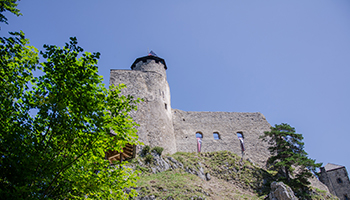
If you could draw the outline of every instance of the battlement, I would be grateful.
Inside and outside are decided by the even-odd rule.
[[[151,71],[159,73],[165,76],[166,78],[166,73],[167,67],[165,62],[164,59],[152,55],[148,55],[148,56],[141,57],[136,59],[133,64],[132,63],[131,69],[137,71],[147,71],[151,72]]]

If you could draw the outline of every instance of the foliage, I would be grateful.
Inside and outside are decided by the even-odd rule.
[[[321,167],[322,163],[316,163],[315,160],[308,158],[307,154],[304,150],[303,136],[295,132],[295,128],[287,124],[283,123],[272,128],[271,126],[271,131],[264,132],[263,140],[268,142],[269,146],[270,144],[269,150],[272,156],[268,159],[268,163],[273,165],[282,175],[276,177],[277,181],[282,181],[286,184],[290,186],[297,195],[304,198],[309,198],[308,194],[310,182],[308,180],[313,174],[311,173],[316,173],[317,168]]]
[[[18,16],[23,15],[19,12],[21,11],[15,7],[17,7],[17,0],[0,0],[0,22],[4,22],[4,23],[8,24],[7,19],[3,14],[3,12],[8,11]]]
[[[151,163],[151,162],[153,158],[154,157],[150,154],[147,154],[145,157],[145,163],[148,164],[146,163]]]
[[[141,154],[144,155],[148,154],[150,151],[150,146],[146,145],[145,145],[142,150]]]
[[[164,150],[164,148],[157,146],[153,148],[152,151],[158,153],[156,154],[161,155],[163,150]]]
[[[45,51],[40,52],[44,61],[38,65],[39,57],[37,49],[28,45],[28,41],[22,33],[11,33],[12,37],[0,39],[0,127],[0,193],[2,198],[9,199],[39,199],[43,198],[62,199],[67,198],[128,199],[129,195],[134,196],[135,190],[128,194],[123,192],[122,188],[134,186],[137,178],[135,173],[119,164],[113,167],[104,158],[106,150],[121,151],[126,143],[139,144],[134,122],[128,114],[131,110],[136,110],[136,104],[140,100],[134,100],[132,96],[121,96],[121,90],[125,85],[113,86],[108,90],[101,84],[102,78],[97,73],[98,69],[96,65],[100,53],[82,53],[83,49],[77,45],[77,41],[75,37],[62,48],[44,45]],[[34,77],[32,72],[39,68],[43,74],[38,77]],[[110,137],[110,129],[115,131],[115,137]]]

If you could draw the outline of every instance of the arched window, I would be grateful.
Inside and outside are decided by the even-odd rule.
[[[237,137],[240,138],[240,137],[244,139],[243,133],[241,132],[237,132]]]
[[[196,133],[196,138],[203,138],[203,134],[199,132]]]
[[[221,139],[219,133],[218,132],[214,132],[213,134],[214,140],[218,140]]]

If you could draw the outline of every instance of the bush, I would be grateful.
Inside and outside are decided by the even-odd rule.
[[[153,148],[152,151],[157,153],[157,154],[161,155],[163,150],[165,150],[161,147],[157,146]]]
[[[143,147],[141,154],[142,152],[142,155],[146,155],[147,154],[150,152],[150,146],[146,145]]]
[[[147,154],[145,157],[145,162],[146,164],[150,163],[153,159],[153,156],[151,154]]]

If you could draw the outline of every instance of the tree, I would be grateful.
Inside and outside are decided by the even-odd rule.
[[[137,109],[136,105],[140,100],[134,100],[132,96],[122,96],[119,91],[126,86],[111,86],[108,91],[102,83],[102,77],[97,74],[98,69],[96,65],[100,53],[82,53],[83,49],[77,45],[77,41],[75,37],[62,48],[55,46],[44,45],[44,51],[40,52],[43,62],[39,64],[39,55],[37,49],[28,45],[28,41],[22,33],[11,33],[11,38],[0,37],[0,155],[0,194],[3,199],[39,199],[43,198],[58,199],[70,198],[127,199],[137,193],[133,191],[129,194],[124,193],[123,188],[134,186],[137,178],[136,174],[118,162],[114,167],[104,158],[106,150],[121,151],[126,144],[138,144],[135,124],[128,113]],[[42,75],[35,77],[32,72],[36,70],[41,70]],[[111,128],[116,133],[114,137],[109,136]]]
[[[0,22],[3,22],[7,24],[7,19],[3,14],[3,12],[8,11],[18,16],[23,15],[19,12],[21,11],[15,7],[17,7],[17,0],[0,0]]]
[[[268,163],[270,164],[280,172],[279,176],[276,177],[277,181],[282,181],[286,184],[289,185],[298,196],[308,197],[307,191],[310,184],[308,180],[313,174],[311,173],[316,173],[317,168],[321,167],[322,163],[316,163],[315,160],[308,158],[307,154],[304,150],[303,135],[295,132],[295,128],[287,124],[283,123],[282,124],[271,127],[271,131],[264,132],[264,136],[260,137],[265,141],[268,141],[269,146],[270,144],[269,150],[272,156],[268,159]]]

